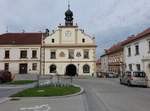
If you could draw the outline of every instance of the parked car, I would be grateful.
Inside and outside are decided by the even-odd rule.
[[[114,74],[113,73],[109,73],[107,76],[107,78],[114,78]]]
[[[127,71],[122,75],[120,77],[120,84],[127,84],[129,86],[135,85],[139,86],[143,86],[147,87],[148,85],[148,79],[145,72],[141,71]]]
[[[14,78],[14,77],[11,73],[11,72],[3,70],[1,71],[0,72],[0,83],[3,83],[12,81]]]
[[[106,76],[106,78],[117,78],[118,76],[118,74],[110,72],[111,73],[107,73]]]

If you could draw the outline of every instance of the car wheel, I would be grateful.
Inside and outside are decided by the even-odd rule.
[[[129,80],[127,85],[130,86],[131,86],[131,82]]]
[[[122,84],[122,80],[120,78],[120,84]]]
[[[144,88],[148,88],[148,85],[145,85]]]

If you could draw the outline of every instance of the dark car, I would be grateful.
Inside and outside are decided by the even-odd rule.
[[[9,82],[13,80],[13,76],[12,76],[11,72],[3,70],[1,71],[0,72],[0,83],[2,83]]]

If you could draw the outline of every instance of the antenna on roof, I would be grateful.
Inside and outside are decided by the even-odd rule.
[[[68,0],[68,9],[70,9],[70,1]]]
[[[25,30],[23,28],[22,33],[25,33]]]
[[[6,33],[8,33],[8,25],[6,28]]]

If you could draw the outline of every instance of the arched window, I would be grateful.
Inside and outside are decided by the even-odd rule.
[[[50,73],[56,73],[56,65],[51,65],[50,68]]]
[[[83,44],[85,41],[84,37],[82,40]]]
[[[90,66],[86,64],[86,65],[83,66],[83,73],[90,73]]]

